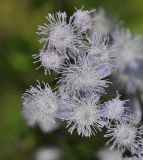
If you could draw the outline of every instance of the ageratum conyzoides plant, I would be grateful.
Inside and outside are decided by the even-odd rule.
[[[125,67],[122,64],[127,59],[125,54],[121,64],[120,64],[119,59],[120,59],[119,55],[123,53],[120,42],[120,35],[118,36],[117,30],[113,35],[105,32],[100,32],[99,28],[100,24],[99,17],[95,10],[88,11],[82,8],[77,10],[69,19],[65,12],[58,12],[54,14],[50,14],[45,18],[49,21],[42,26],[38,26],[38,33],[41,37],[40,41],[43,45],[43,47],[38,55],[33,55],[35,61],[40,62],[40,67],[43,67],[45,75],[52,76],[51,73],[56,72],[58,76],[56,79],[56,85],[58,89],[51,89],[48,82],[39,82],[35,87],[31,86],[23,95],[23,114],[29,125],[33,126],[37,124],[42,126],[43,130],[51,130],[59,125],[59,121],[65,121],[69,133],[72,134],[75,130],[79,136],[88,137],[95,136],[105,128],[106,130],[104,137],[109,137],[107,141],[107,146],[110,142],[110,149],[116,149],[124,151],[129,150],[134,157],[141,158],[143,128],[140,122],[135,122],[129,107],[127,107],[128,100],[122,100],[120,95],[117,90],[116,97],[105,101],[104,97],[109,94],[110,94],[107,89],[112,86],[111,78],[110,77],[114,71]],[[131,58],[131,65],[137,65]],[[129,44],[128,39],[124,43]],[[123,159],[127,159],[126,155]],[[140,55],[136,58],[140,58],[141,54]]]

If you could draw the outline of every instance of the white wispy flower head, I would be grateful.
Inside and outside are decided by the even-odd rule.
[[[111,69],[111,70],[117,66],[116,58],[117,54],[116,55],[117,50],[117,46],[115,42],[110,42],[109,36],[106,33],[104,36],[100,33],[95,33],[89,38],[87,38],[88,42],[88,47],[87,51],[89,55],[93,56],[98,60],[105,64],[107,67]]]
[[[57,100],[58,101],[56,96],[52,91],[48,84],[45,84],[43,81],[44,88],[41,87],[40,83],[35,87],[31,86],[31,88],[24,93],[23,98],[23,112],[25,119],[29,122],[37,122],[46,121],[50,123],[55,123],[55,116],[57,109],[58,104]]]
[[[122,89],[126,89],[126,92],[130,94],[135,94],[136,91],[139,90],[142,92],[143,90],[143,77],[141,73],[142,73],[142,67],[143,65],[142,62],[138,63],[139,67],[135,69],[127,68],[126,67],[124,71],[118,70],[117,71],[116,73],[115,71],[114,77],[117,77],[118,78],[118,82],[121,88]]]
[[[106,34],[110,33],[113,28],[114,28],[117,21],[117,19],[115,17],[111,16],[107,16],[103,8],[99,8],[101,9],[98,9],[95,15],[95,27],[93,28],[95,32],[97,32],[103,34],[108,33]]]
[[[60,80],[65,83],[66,83],[65,86],[66,90],[68,90],[71,92],[75,92],[84,91],[82,92],[88,91],[104,92],[104,87],[108,87],[109,80],[103,79],[111,74],[111,71],[105,67],[104,68],[104,64],[100,63],[93,58],[89,56],[82,56],[75,60],[75,64],[71,64],[64,66],[63,66],[62,70],[63,78]]]
[[[125,111],[128,111],[128,109],[125,105],[127,100],[120,100],[120,96],[117,92],[117,97],[104,103],[104,107],[103,116],[104,117],[108,119],[115,120],[120,120],[121,118],[125,113]]]
[[[106,143],[108,144],[113,141],[113,143],[110,149],[117,147],[118,150],[123,150],[123,151],[127,149],[134,153],[136,149],[140,143],[141,136],[143,132],[142,127],[137,124],[135,126],[134,122],[131,122],[134,120],[121,119],[123,120],[117,121],[113,124],[110,124],[108,127],[107,133],[103,136],[106,137],[110,137],[110,140]]]
[[[102,111],[101,112],[101,107],[98,103],[100,97],[96,95],[93,95],[89,96],[80,98],[74,97],[70,100],[63,100],[63,104],[61,108],[61,112],[59,113],[59,117],[62,119],[67,121],[67,127],[71,127],[69,129],[69,131],[72,135],[73,130],[76,129],[78,133],[78,135],[81,135],[87,137],[91,137],[89,136],[94,135],[99,131],[101,131],[102,125],[101,115]]]
[[[73,15],[73,24],[77,27],[80,32],[84,32],[91,29],[93,26],[92,26],[94,23],[93,24],[94,20],[92,17],[91,13],[95,12],[95,10],[87,11],[89,10],[83,10],[83,6],[81,9],[76,9],[76,11]]]
[[[58,148],[54,148],[46,147],[45,148],[41,148],[38,150],[37,151],[35,154],[35,160],[59,160],[60,158],[60,150]]]
[[[98,154],[99,160],[122,160],[122,152],[121,151],[111,150],[110,150],[106,148],[99,150]]]
[[[134,74],[131,70],[131,72],[128,71],[130,70],[128,70],[124,72],[117,70],[117,72],[115,72],[113,76],[114,76],[114,77],[116,80],[118,76],[118,81],[117,82],[119,85],[121,89],[125,89],[127,93],[135,93],[137,88],[137,86],[135,80]]]
[[[50,48],[54,48],[60,53],[58,54],[65,55],[68,48],[74,51],[77,50],[77,45],[79,45],[80,38],[78,34],[75,33],[76,29],[71,23],[71,19],[68,25],[66,21],[67,17],[67,16],[65,12],[63,13],[59,12],[54,15],[50,14],[46,17],[50,23],[49,25],[47,24],[44,25],[46,26],[38,26],[38,34],[42,35],[45,37],[41,39],[40,42],[44,42],[46,47],[47,45],[49,49]]]
[[[59,125],[60,124],[55,121],[51,121],[47,120],[49,121],[43,120],[41,121],[40,122],[39,120],[38,125],[42,132],[47,133],[51,133],[56,130],[59,126]]]
[[[141,41],[142,39],[141,37],[137,35],[133,36],[129,30],[121,29],[117,29],[119,30],[115,30],[112,34],[113,38],[117,43],[118,41],[119,46],[119,50],[118,55],[119,62],[118,66],[120,71],[124,71],[126,68],[135,69],[139,67],[139,61],[143,60],[143,54],[142,56],[143,48]]]
[[[41,50],[40,54],[38,55],[33,55],[34,59],[38,59],[37,58],[39,59],[35,62],[41,62],[41,63],[40,67],[44,67],[45,73],[51,69],[56,71],[57,70],[59,69],[64,60],[64,57],[60,56],[56,51],[52,50]]]

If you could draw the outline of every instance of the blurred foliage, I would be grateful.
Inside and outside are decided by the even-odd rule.
[[[38,24],[42,24],[46,21],[45,16],[50,12],[63,11],[67,11],[69,16],[74,11],[74,7],[80,8],[84,5],[86,9],[89,9],[101,7],[125,21],[125,26],[129,27],[135,33],[143,34],[143,1],[139,0],[69,0],[0,0],[0,65],[1,63],[0,72],[0,85],[1,83],[0,92],[0,128],[0,160],[27,160],[32,159],[32,152],[44,145],[57,145],[63,150],[63,159],[76,160],[82,159],[83,160],[90,160],[98,149],[104,145],[103,139],[100,133],[98,136],[90,138],[82,138],[74,134],[70,136],[64,127],[56,131],[52,134],[44,134],[37,128],[32,129],[27,127],[26,124],[21,115],[22,103],[21,96],[24,91],[29,85],[34,84],[37,79],[48,81],[52,85],[53,81],[53,77],[45,76],[43,74],[43,69],[35,70],[38,64],[33,64],[32,54],[37,54],[41,46],[38,42],[39,37],[35,34]]]

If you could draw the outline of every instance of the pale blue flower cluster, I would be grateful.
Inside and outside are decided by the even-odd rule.
[[[58,79],[57,83],[58,89],[54,93],[51,89],[49,85],[44,83],[40,86],[40,82],[36,87],[32,87],[23,94],[23,113],[25,118],[30,125],[40,124],[46,130],[51,130],[56,128],[57,124],[57,120],[66,121],[69,129],[68,131],[72,134],[75,129],[79,135],[89,137],[96,134],[106,128],[107,131],[104,137],[110,137],[110,139],[107,143],[112,143],[111,149],[115,148],[124,150],[128,149],[132,155],[140,157],[143,143],[142,135],[143,133],[143,129],[140,123],[136,123],[132,117],[130,109],[127,105],[127,100],[121,100],[117,91],[117,97],[107,100],[102,100],[106,97],[107,89],[111,84],[110,76],[113,71],[119,70],[122,75],[127,68],[138,68],[138,61],[143,58],[141,55],[142,47],[140,47],[140,38],[136,37],[132,39],[129,31],[122,32],[115,30],[110,35],[99,30],[98,25],[102,26],[102,22],[104,22],[103,15],[103,11],[100,17],[100,12],[96,12],[95,10],[89,11],[82,9],[84,8],[78,10],[70,17],[68,23],[66,13],[59,12],[55,14],[48,14],[47,19],[50,23],[43,26],[38,26],[38,34],[43,35],[40,41],[44,44],[39,55],[34,55],[34,58],[38,58],[38,60],[41,64],[40,66],[44,67],[45,72],[47,75],[47,71],[54,70],[58,75]],[[133,53],[139,51],[139,55]],[[106,31],[112,29],[106,29]],[[52,126],[49,128],[46,126]],[[100,28],[101,29],[107,26]]]
[[[116,71],[113,75],[113,76],[118,83],[119,88],[123,89],[126,88],[126,93],[131,95],[131,94],[135,95],[137,91],[139,91],[143,94],[143,77],[141,73],[142,73],[143,63],[143,51],[142,38],[141,36],[137,34],[133,34],[129,29],[124,27],[122,21],[120,21],[116,18],[106,13],[105,12],[101,7],[97,12],[97,26],[98,32],[105,34],[105,33],[111,36],[112,39],[117,42],[118,46],[117,58],[118,66],[117,70]]]

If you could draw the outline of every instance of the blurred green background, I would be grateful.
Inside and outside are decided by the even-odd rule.
[[[101,135],[88,139],[79,137],[75,134],[71,137],[67,132],[67,130],[63,128],[58,130],[51,134],[44,134],[37,128],[30,128],[26,126],[26,124],[21,115],[22,104],[21,99],[22,94],[28,86],[36,83],[36,80],[46,80],[52,85],[53,78],[43,75],[43,69],[35,70],[38,64],[33,64],[32,54],[38,54],[40,47],[39,41],[38,43],[39,36],[35,34],[38,24],[42,24],[46,21],[45,16],[50,12],[63,11],[67,11],[69,16],[74,11],[74,7],[80,8],[84,5],[86,9],[91,9],[101,7],[118,17],[125,22],[125,26],[129,27],[135,33],[143,34],[143,0],[0,0],[0,65],[0,85],[1,83],[0,92],[0,160],[32,160],[32,153],[41,146],[46,145],[55,145],[61,148],[64,154],[62,159],[75,160],[91,160],[95,152],[104,145]]]

